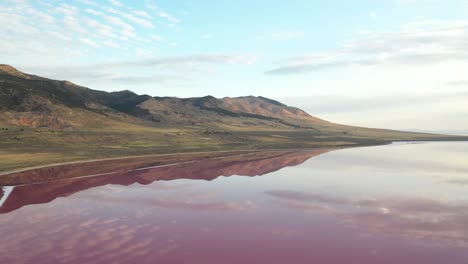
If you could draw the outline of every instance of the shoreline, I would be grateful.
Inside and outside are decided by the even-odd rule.
[[[389,145],[396,143],[412,143],[451,142],[467,142],[468,140],[394,140],[396,141],[383,142],[375,144],[358,144],[347,146],[326,146],[303,148],[285,148],[263,149],[249,149],[227,150],[198,151],[190,152],[180,152],[164,153],[150,154],[126,156],[104,158],[92,159],[86,159],[71,161],[54,163],[50,163],[42,165],[26,167],[22,168],[4,171],[0,171],[0,177],[11,174],[32,170],[67,165],[92,163],[95,162],[112,161],[130,159],[157,157],[177,156],[188,155],[196,155],[216,153],[232,153],[233,155],[237,154],[270,151],[304,151],[329,148],[327,149],[343,149],[363,147],[369,147]]]
[[[229,150],[207,151],[185,152],[162,153],[156,154],[139,155],[129,156],[124,156],[118,157],[97,159],[81,160],[72,161],[46,164],[5,171],[0,171],[0,177],[11,174],[23,172],[31,170],[40,169],[59,166],[67,165],[92,163],[94,162],[111,161],[142,158],[159,157],[175,156],[190,155],[213,154],[218,153],[220,154],[225,153],[229,153],[233,155],[239,154],[260,152],[264,152],[268,151],[272,152],[277,151],[279,152],[284,151],[304,151],[320,149],[335,149],[352,148],[350,147],[337,146],[339,147],[327,147],[305,148],[278,149],[251,149]],[[377,146],[379,145],[361,145],[359,146],[351,146],[354,147]]]

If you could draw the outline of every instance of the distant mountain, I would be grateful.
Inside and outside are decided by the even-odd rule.
[[[157,97],[136,94],[130,91],[108,92],[94,90],[66,81],[58,81],[24,73],[11,66],[2,64],[0,69],[0,147],[5,151],[12,150],[20,154],[33,152],[46,148],[45,152],[71,159],[200,150],[212,150],[242,148],[297,148],[321,146],[341,146],[384,143],[394,140],[459,140],[463,138],[436,135],[354,127],[336,124],[312,116],[300,109],[286,105],[268,98],[251,96],[219,99],[211,96],[195,98]],[[0,160],[0,169],[16,167],[26,163],[3,165]],[[51,160],[63,161],[62,157]]]
[[[0,65],[0,109],[9,114],[3,121],[14,125],[34,127],[67,128],[80,127],[92,125],[92,121],[100,121],[104,118],[119,121],[138,123],[145,121],[160,124],[148,124],[165,126],[176,125],[198,125],[209,124],[217,126],[221,124],[232,125],[232,119],[246,119],[258,121],[263,125],[286,127],[309,127],[313,124],[329,123],[312,116],[301,110],[267,98],[250,96],[244,97],[218,99],[211,96],[184,99],[173,97],[153,97],[146,95],[138,95],[130,91],[113,92],[111,93],[93,90],[79,86],[67,81],[57,81],[23,73],[8,65]],[[247,122],[246,126],[256,125],[256,122]]]

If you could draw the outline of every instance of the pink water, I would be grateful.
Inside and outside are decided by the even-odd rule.
[[[274,155],[251,154],[233,158],[212,159],[160,168],[151,168],[73,180],[62,180],[22,186],[0,188],[0,195],[3,199],[0,209],[0,263],[331,263],[425,263],[468,264],[468,143],[428,143],[349,149],[278,153]]]

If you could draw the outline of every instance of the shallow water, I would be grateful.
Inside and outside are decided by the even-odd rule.
[[[371,263],[468,263],[468,143],[418,143],[335,150],[327,149],[310,151],[253,153],[221,158],[213,158],[162,167],[141,164],[116,171],[99,171],[99,175],[81,174],[80,167],[28,171],[37,180],[35,184],[0,187],[0,263],[358,263],[362,264]],[[61,173],[88,177],[40,182],[41,178],[52,178]]]

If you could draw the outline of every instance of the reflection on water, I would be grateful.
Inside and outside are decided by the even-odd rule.
[[[118,160],[119,170],[115,171],[112,167],[98,173],[89,175],[89,169],[78,164],[41,169],[9,175],[10,178],[22,177],[32,175],[29,179],[32,183],[15,185],[3,188],[9,190],[14,189],[0,208],[0,214],[9,212],[30,204],[47,203],[57,198],[67,196],[94,187],[112,184],[129,186],[135,183],[147,185],[157,181],[167,181],[181,179],[187,179],[211,181],[221,176],[241,175],[246,176],[261,176],[278,170],[285,167],[298,165],[314,156],[327,152],[327,148],[318,150],[293,152],[289,151],[275,151],[248,153],[226,157],[216,157],[190,161],[186,161],[154,166],[154,161],[124,163]],[[65,172],[70,179],[56,179]],[[94,163],[91,168],[95,167]]]
[[[0,188],[0,235],[4,240],[0,249],[0,263],[465,263],[468,258],[468,162],[468,143],[428,143],[395,145],[339,150],[322,149],[310,151],[277,151],[235,154],[224,157],[206,156],[197,161],[172,161],[163,164],[151,158],[69,165],[24,172],[0,178],[7,185]]]

